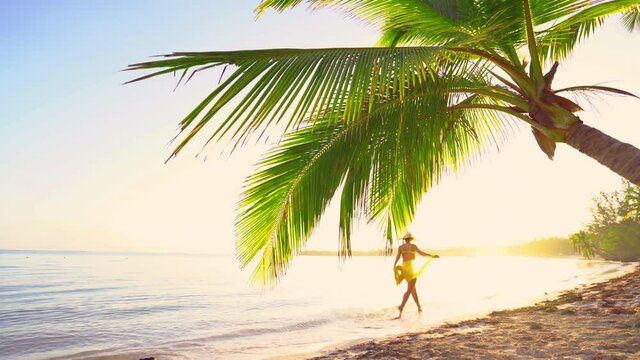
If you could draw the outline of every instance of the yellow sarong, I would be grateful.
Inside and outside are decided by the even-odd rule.
[[[418,272],[415,271],[413,265],[413,260],[403,261],[402,265],[398,265],[394,267],[394,275],[397,286],[404,280],[408,282],[411,281],[421,275],[421,274],[429,263],[430,263],[433,258],[428,259]]]

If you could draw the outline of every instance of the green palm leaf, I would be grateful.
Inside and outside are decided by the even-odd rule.
[[[582,8],[574,14],[556,24],[541,32],[539,41],[541,54],[545,59],[558,60],[565,59],[567,56],[580,41],[590,36],[599,26],[603,24],[606,17],[614,14],[627,12],[629,14],[633,14],[637,9],[640,1],[636,0],[617,0],[613,1],[604,2],[594,5],[590,2],[584,2]]]
[[[246,267],[255,257],[259,259],[253,274],[253,281],[267,284],[275,280],[286,271],[287,266],[293,255],[297,254],[310,234],[339,185],[346,171],[350,153],[349,149],[352,132],[359,130],[358,123],[348,125],[340,124],[331,127],[325,126],[309,127],[287,135],[281,145],[272,151],[260,164],[259,170],[247,179],[246,187],[239,205],[240,211],[237,222],[237,255],[242,267]]]
[[[628,10],[623,14],[622,21],[623,25],[630,31],[633,31],[640,28],[640,5],[636,5]]]
[[[431,101],[418,100],[413,103],[403,103],[403,113],[386,117],[399,119],[394,135],[378,141],[377,147],[383,149],[374,160],[374,171],[369,189],[368,210],[367,214],[370,221],[379,220],[390,244],[404,233],[415,216],[415,211],[426,191],[439,182],[444,173],[457,171],[461,166],[469,162],[473,155],[480,153],[482,144],[501,144],[505,136],[504,126],[508,123],[499,111],[481,108],[485,102],[495,103],[481,96],[457,93],[443,87],[440,96],[434,96]],[[459,110],[455,107],[461,103],[468,107]],[[430,86],[430,91],[434,91],[434,86]]]
[[[388,96],[403,95],[404,85],[422,83],[431,67],[438,66],[436,59],[443,49],[434,47],[414,47],[410,48],[392,48],[289,49],[194,53],[175,53],[164,57],[168,59],[130,65],[129,70],[152,69],[163,69],[131,81],[136,81],[171,72],[196,71],[222,65],[236,65],[237,69],[180,122],[180,130],[188,132],[171,155],[174,156],[225,107],[229,107],[232,99],[241,97],[240,101],[230,109],[230,114],[217,125],[209,140],[218,140],[227,135],[238,142],[246,139],[250,134],[284,118],[288,118],[287,129],[297,126],[306,118],[314,122],[320,114],[334,114],[333,121],[353,121],[359,114],[360,106],[369,99],[370,92]]]
[[[617,88],[595,85],[584,85],[582,86],[574,86],[572,87],[559,89],[554,91],[554,93],[567,92],[597,93],[614,94],[628,96],[638,98],[640,98],[632,93]]]
[[[501,126],[492,115],[478,117],[471,105],[481,100],[483,96],[474,96],[467,109],[452,111],[451,107],[459,99],[470,97],[455,89],[479,86],[482,78],[454,78],[458,72],[475,73],[452,66],[448,71],[429,77],[426,83],[405,89],[405,96],[388,97],[372,94],[372,104],[364,104],[357,119],[349,123],[332,121],[333,115],[326,115],[305,124],[302,129],[287,134],[281,144],[268,154],[260,163],[258,171],[248,179],[240,205],[240,213],[237,223],[237,252],[242,268],[257,260],[253,275],[254,282],[265,284],[273,283],[285,272],[291,258],[301,250],[328,204],[342,183],[343,187],[340,209],[340,254],[347,257],[351,250],[350,238],[352,221],[364,214],[371,221],[379,220],[387,229],[389,240],[396,239],[412,220],[421,197],[446,168],[453,171],[479,149],[480,141],[492,141],[487,138],[478,136]]]

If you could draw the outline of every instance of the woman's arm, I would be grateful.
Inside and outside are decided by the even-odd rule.
[[[417,251],[420,255],[425,256],[427,256],[435,258],[439,258],[439,255],[432,255],[422,251],[416,246],[416,253]]]
[[[395,266],[397,263],[401,255],[400,249],[399,247],[397,251],[397,255],[396,257],[393,265],[395,269]]]

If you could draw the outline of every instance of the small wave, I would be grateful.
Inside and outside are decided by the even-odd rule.
[[[103,292],[109,292],[123,288],[121,287],[105,287],[83,288],[61,289],[55,289],[57,286],[34,286],[22,287],[16,286],[6,292],[2,291],[3,299],[12,302],[31,302],[35,303],[40,302],[48,302],[53,298],[60,296],[65,296],[83,294],[89,294]]]
[[[398,311],[397,307],[387,307],[380,309],[371,311],[357,312],[352,312],[344,314],[346,318],[347,317],[354,318],[357,320],[373,320],[384,319],[388,318],[392,316],[396,316]]]
[[[272,334],[285,333],[309,329],[321,326],[333,321],[330,319],[318,319],[316,320],[312,320],[300,322],[293,324],[280,327],[275,327],[253,328],[240,330],[199,338],[184,340],[168,343],[167,345],[185,346],[189,347],[193,345],[193,344],[219,341],[229,339],[243,338],[262,335],[265,334]]]
[[[620,269],[616,268],[609,268],[611,269],[607,269],[601,272],[599,273],[603,275],[618,273],[619,271],[620,273]]]
[[[0,288],[0,293],[14,292],[21,291],[36,289],[49,288],[57,286],[58,285],[44,284],[31,284],[29,285],[1,285]]]
[[[205,337],[181,340],[165,344],[177,347],[191,347],[198,344],[220,341],[231,339],[245,338],[267,334],[281,334],[298,331],[313,329],[340,320],[351,319],[365,321],[384,319],[397,315],[397,307],[389,307],[371,311],[343,311],[324,318],[304,321],[278,327],[273,327],[251,328],[228,332]]]
[[[146,350],[141,349],[136,351],[127,351],[122,349],[122,347],[112,347],[104,349],[84,351],[61,356],[52,357],[48,360],[85,359],[83,360],[125,360],[147,358],[152,354],[156,358],[163,359],[188,360],[189,357],[170,352],[154,350]]]
[[[122,319],[128,319],[135,316],[136,317],[152,314],[161,313],[178,312],[186,307],[179,304],[167,304],[165,305],[145,305],[135,306],[131,308],[110,308],[95,312],[90,316],[113,320]],[[194,306],[190,306],[190,308],[194,308]]]

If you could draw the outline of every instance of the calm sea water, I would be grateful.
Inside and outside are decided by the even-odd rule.
[[[0,359],[90,358],[94,357],[133,358],[152,356],[158,358],[251,359],[298,353],[312,352],[339,342],[388,335],[427,328],[443,322],[481,315],[494,310],[526,305],[559,291],[617,275],[628,269],[617,263],[571,259],[555,259],[516,257],[451,257],[434,260],[417,282],[418,291],[425,312],[419,316],[411,299],[402,320],[393,320],[405,286],[395,286],[392,274],[392,257],[356,257],[342,264],[334,257],[298,257],[288,273],[277,287],[268,290],[252,288],[247,283],[248,273],[239,271],[233,257],[222,256],[137,255],[88,253],[48,253],[0,251]]]

